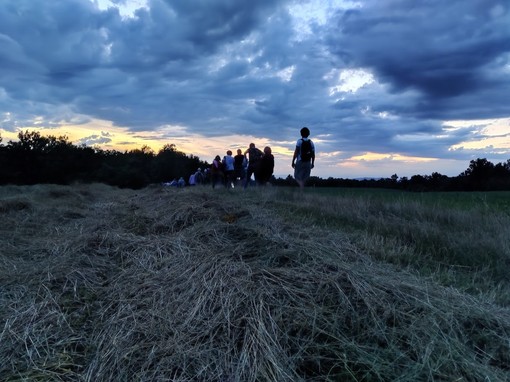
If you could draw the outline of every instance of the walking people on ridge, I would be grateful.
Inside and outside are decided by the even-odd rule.
[[[198,168],[194,175],[194,180],[196,185],[201,185],[205,184],[205,175],[201,168]]]
[[[195,186],[196,184],[195,177],[195,173],[192,173],[189,177],[189,178],[188,182],[189,186]]]
[[[266,185],[272,177],[274,169],[274,157],[272,154],[272,149],[267,145],[264,149],[264,153],[259,162],[255,171],[255,175],[258,185]]]
[[[234,181],[240,181],[242,185],[242,183],[245,177],[247,162],[247,160],[241,149],[237,149],[237,154],[234,158]]]
[[[223,157],[222,163],[223,163],[224,172],[225,180],[225,186],[228,188],[234,188],[234,179],[235,181],[234,174],[234,157],[232,157],[232,152],[233,151],[229,150],[226,153],[227,155]]]
[[[244,188],[246,189],[248,185],[251,180],[251,175],[255,173],[258,163],[263,154],[261,150],[255,147],[255,143],[250,143],[249,148],[245,151],[244,156],[248,155],[248,166],[244,183]],[[255,180],[257,180],[256,175],[255,176]]]
[[[222,185],[224,180],[223,165],[221,159],[219,155],[216,155],[216,156],[211,166],[211,176],[212,188],[214,189],[217,183],[220,182]]]
[[[304,127],[300,130],[301,138],[297,141],[292,160],[292,168],[294,168],[294,177],[300,188],[300,190],[303,190],[306,182],[309,179],[311,171],[314,167],[315,157],[315,146],[311,139],[309,139],[310,131],[307,127]]]

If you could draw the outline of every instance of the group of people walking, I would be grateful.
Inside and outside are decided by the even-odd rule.
[[[244,152],[239,148],[235,157],[230,149],[222,159],[218,154],[213,161],[211,167],[203,171],[199,168],[196,173],[191,175],[189,181],[189,185],[203,184],[211,182],[213,189],[217,186],[222,186],[228,188],[232,188],[240,186],[246,189],[252,182],[253,175],[255,184],[260,185],[266,185],[270,180],[273,175],[275,162],[271,147],[267,146],[262,151],[256,147],[255,143],[251,143]],[[300,131],[301,137],[296,143],[291,165],[294,170],[294,177],[300,188],[303,189],[310,175],[315,163],[315,148],[314,144],[310,138],[310,131],[307,127],[303,127]],[[181,178],[175,185],[179,186],[179,181],[182,183],[185,181]]]
[[[233,188],[237,185],[241,185],[246,189],[250,183],[253,174],[257,185],[266,185],[272,176],[274,169],[274,157],[270,147],[266,146],[263,151],[257,148],[254,143],[250,143],[249,148],[243,153],[241,149],[237,149],[237,155],[232,156],[232,151],[228,150],[222,159],[218,154],[214,159],[210,169],[211,177],[211,181],[213,189],[220,184],[228,188]]]
[[[250,143],[248,149],[243,153],[241,149],[237,149],[237,155],[232,156],[232,151],[228,150],[222,159],[218,154],[214,159],[211,168],[211,179],[213,189],[217,184],[222,184],[228,188],[234,188],[236,184],[241,183],[245,189],[250,183],[253,174],[257,185],[266,185],[272,177],[274,169],[274,157],[271,149],[268,145],[262,151],[256,147],[254,143]],[[303,127],[300,131],[301,138],[296,143],[291,165],[294,170],[294,177],[300,188],[303,189],[308,179],[315,164],[315,146],[313,142],[309,137],[310,133],[309,127]]]

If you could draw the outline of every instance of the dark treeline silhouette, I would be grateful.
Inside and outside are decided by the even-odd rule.
[[[6,145],[0,144],[0,184],[35,184],[42,183],[69,184],[73,182],[98,182],[121,187],[132,188],[140,188],[152,183],[166,182],[179,177],[186,177],[200,167],[207,167],[207,163],[201,161],[198,157],[190,156],[178,151],[173,143],[166,145],[156,154],[149,147],[145,146],[140,149],[123,152],[93,148],[85,146],[77,146],[71,143],[66,136],[42,136],[37,132],[24,131],[18,134],[18,142],[9,141]]]
[[[10,141],[4,145],[0,139],[0,184],[33,184],[42,183],[69,184],[75,182],[98,182],[121,187],[141,188],[150,184],[166,182],[182,177],[186,179],[199,168],[208,168],[209,164],[192,155],[187,155],[177,150],[174,144],[165,145],[157,154],[147,146],[134,150],[123,152],[73,145],[66,136],[42,136],[37,132],[24,131],[18,134],[19,141]],[[340,187],[387,188],[422,192],[427,191],[479,191],[510,190],[510,159],[503,163],[494,164],[484,158],[470,161],[468,168],[457,177],[450,177],[434,172],[430,175],[414,175],[409,178],[405,177],[400,178],[395,174],[388,178],[372,179],[352,179],[311,177],[306,185],[318,187]],[[272,177],[271,184],[278,186],[297,186],[295,181],[290,174],[286,179]]]
[[[466,170],[456,177],[449,177],[434,171],[431,175],[414,175],[409,178],[405,177],[399,178],[396,173],[389,178],[369,179],[350,179],[334,178],[322,179],[318,177],[311,177],[306,185],[311,186],[319,187],[374,188],[386,188],[421,192],[432,191],[495,191],[510,190],[510,159],[503,163],[499,163],[495,165],[486,159],[478,159],[470,161],[469,166]],[[290,175],[285,179],[277,179],[275,184],[282,185],[294,185],[295,182]]]

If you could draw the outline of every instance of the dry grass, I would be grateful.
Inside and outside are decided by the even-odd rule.
[[[138,191],[120,190],[97,185],[67,187],[6,187],[0,190],[0,323],[0,381],[439,381],[510,381],[510,310],[373,260],[341,230],[303,226],[271,208],[277,189],[243,192],[195,188],[182,190],[153,188]]]

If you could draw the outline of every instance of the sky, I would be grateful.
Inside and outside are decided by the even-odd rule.
[[[149,146],[156,152],[165,144],[174,144],[178,150],[207,161],[230,150],[246,149],[252,141],[260,148],[270,145],[276,158],[275,175],[285,177],[293,172],[290,164],[301,126],[308,126],[318,154],[312,176],[346,178],[428,175],[434,172],[455,177],[467,169],[471,160],[483,157],[496,164],[510,160],[510,3],[506,0],[73,0],[1,0],[0,5],[0,134],[4,144],[16,138],[19,131],[36,130],[45,135],[66,136],[74,143],[122,151]]]

